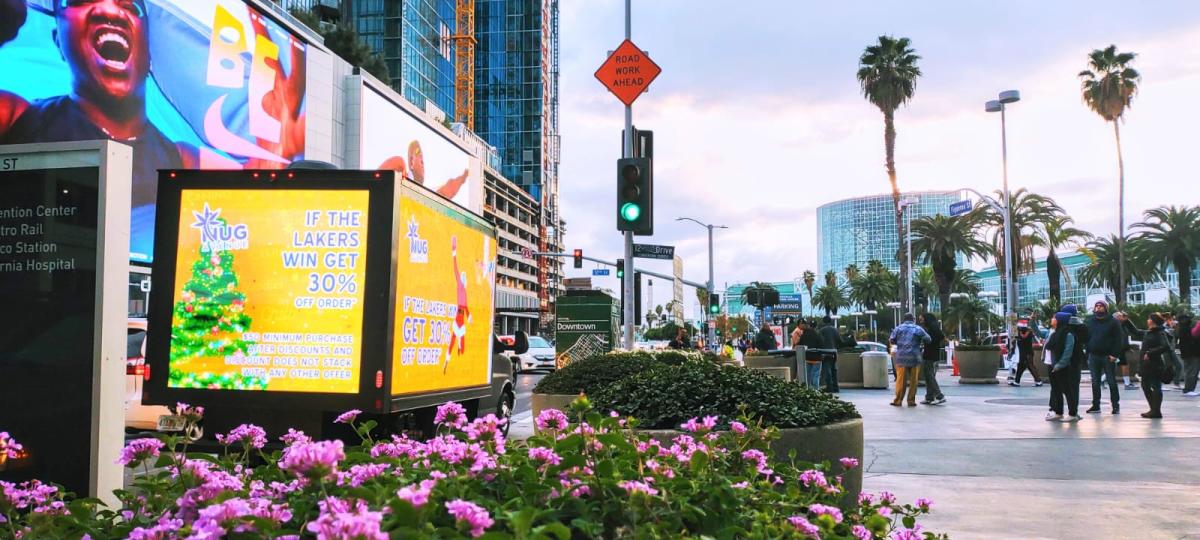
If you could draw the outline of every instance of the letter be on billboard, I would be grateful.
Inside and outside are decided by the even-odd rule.
[[[35,478],[56,483],[77,494],[98,497],[113,505],[112,491],[122,486],[122,468],[115,463],[123,442],[123,397],[126,347],[124,321],[128,298],[127,265],[131,164],[131,148],[108,140],[0,146],[0,291],[0,325],[6,330],[0,333],[0,426],[25,447],[19,456],[0,462],[0,481],[23,481]]]

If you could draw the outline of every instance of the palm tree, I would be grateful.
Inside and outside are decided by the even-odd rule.
[[[826,315],[836,314],[839,308],[844,307],[848,304],[844,289],[836,284],[820,286],[816,290],[813,299],[813,304],[823,309]]]
[[[1058,249],[1066,247],[1078,247],[1080,242],[1092,239],[1092,234],[1071,226],[1073,219],[1065,214],[1057,214],[1046,220],[1042,225],[1042,229],[1036,235],[1035,244],[1045,248],[1049,251],[1046,260],[1046,271],[1048,280],[1049,298],[1056,305],[1061,303],[1061,280],[1065,277],[1068,288],[1071,284],[1070,274],[1056,253]]]
[[[1143,230],[1138,237],[1146,242],[1145,253],[1149,260],[1165,269],[1168,264],[1173,265],[1178,275],[1179,296],[1183,304],[1190,305],[1191,293],[1191,279],[1195,262],[1200,256],[1200,206],[1192,207],[1182,207],[1170,206],[1149,210],[1144,213],[1145,221],[1132,225]]]
[[[919,258],[921,263],[930,265],[937,285],[939,304],[943,310],[948,306],[951,292],[951,284],[956,274],[958,255],[965,255],[969,261],[973,256],[984,256],[988,251],[988,246],[975,236],[975,220],[979,214],[972,213],[966,216],[952,217],[937,215],[919,218],[911,223],[913,237],[912,241],[914,256]]]
[[[852,282],[860,273],[860,271],[856,263],[850,263],[844,270],[844,274],[848,282]]]
[[[1077,273],[1080,283],[1095,287],[1104,287],[1114,291],[1123,290],[1129,283],[1121,279],[1118,263],[1120,258],[1120,238],[1114,234],[1108,237],[1095,239],[1079,250],[1089,258],[1089,263]],[[1153,280],[1157,274],[1154,264],[1147,263],[1145,239],[1135,238],[1127,242],[1125,247],[1128,264],[1125,277],[1144,282]]]
[[[811,316],[812,307],[813,289],[816,278],[815,274],[810,270],[805,270],[802,276],[803,283],[809,295],[810,314]]]
[[[929,266],[922,266],[916,270],[914,277],[914,295],[923,301],[916,304],[928,310],[928,301],[931,296],[938,294],[938,284],[933,269]]]
[[[1011,213],[1011,225],[1013,239],[1014,277],[1032,272],[1034,265],[1033,247],[1039,244],[1042,224],[1056,216],[1066,213],[1051,198],[1028,192],[1025,188],[1010,193],[1008,202]],[[995,210],[981,201],[973,211],[978,214],[978,223],[991,232],[991,255],[995,261],[1000,276],[1006,275],[1007,261],[1005,253],[1007,248],[1004,244],[1004,214]],[[995,199],[1004,200],[1002,191],[997,190]]]
[[[1089,55],[1088,68],[1077,74],[1081,80],[1082,97],[1085,104],[1107,122],[1112,122],[1116,141],[1119,175],[1119,214],[1118,218],[1119,234],[1118,248],[1119,283],[1124,284],[1128,282],[1129,272],[1127,265],[1124,199],[1124,168],[1120,142],[1119,124],[1125,110],[1129,108],[1140,83],[1140,75],[1131,65],[1137,54],[1130,52],[1119,53],[1114,44],[1106,48],[1093,50]],[[1116,290],[1118,303],[1125,304],[1125,287]]]
[[[976,297],[982,289],[976,272],[969,269],[960,269],[956,271],[953,279],[950,283],[950,289],[951,293],[965,293],[972,297]]]
[[[894,122],[895,111],[913,98],[917,78],[922,75],[917,63],[920,58],[910,46],[911,42],[908,38],[883,35],[878,37],[877,43],[867,46],[859,60],[859,68],[856,75],[865,99],[880,109],[884,117],[884,136],[887,172],[892,191],[897,238],[905,238],[894,155],[896,134]],[[902,247],[898,259],[902,268],[910,268],[907,262],[908,254]],[[901,288],[902,303],[908,306],[907,288]]]
[[[955,325],[961,333],[964,322],[968,329],[973,329],[971,323],[992,316],[989,304],[982,300],[975,298],[955,301],[943,310],[943,318],[944,328],[950,328],[951,325]],[[972,331],[971,335],[976,335]]]
[[[868,272],[860,272],[850,284],[850,291],[849,298],[851,302],[860,305],[869,310],[873,310],[895,298],[898,285],[898,276],[880,264],[876,267],[869,266]]]

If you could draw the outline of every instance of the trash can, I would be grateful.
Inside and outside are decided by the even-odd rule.
[[[863,388],[876,389],[887,389],[889,385],[888,369],[889,355],[885,352],[873,351],[871,352],[863,352],[862,357],[863,379]]]

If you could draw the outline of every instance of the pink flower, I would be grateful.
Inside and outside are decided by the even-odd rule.
[[[874,536],[872,532],[862,525],[854,525],[851,530],[853,536],[858,540],[873,540]]]
[[[158,519],[157,524],[149,528],[138,527],[132,530],[127,537],[127,540],[166,540],[177,538],[175,532],[184,526],[184,521],[180,519],[175,519],[164,515]]]
[[[649,496],[654,496],[659,494],[658,490],[654,488],[647,483],[639,481],[622,481],[617,484],[631,495],[639,493]]]
[[[819,516],[826,515],[832,517],[835,523],[840,523],[844,517],[839,508],[820,504],[811,504],[808,509],[811,512]]]
[[[740,435],[747,433],[747,427],[742,423],[738,421],[734,421],[730,423],[730,428],[733,433]]]
[[[323,479],[336,471],[338,463],[345,459],[342,440],[324,441],[308,443],[299,443],[286,448],[279,463],[279,467],[298,476],[313,479]]]
[[[8,432],[0,432],[0,454],[5,454],[10,458],[17,459],[24,447],[11,437]]]
[[[135,466],[140,464],[147,459],[158,457],[162,449],[165,446],[163,442],[155,438],[141,438],[130,441],[121,451],[120,456],[115,463],[125,466]]]
[[[251,424],[241,424],[233,429],[226,435],[217,434],[216,439],[226,446],[238,443],[257,449],[261,449],[266,445],[267,439],[265,430],[258,426]]]
[[[288,433],[280,437],[280,440],[287,445],[293,445],[299,443],[308,443],[313,440],[302,431],[299,431],[289,427]]]
[[[933,501],[929,498],[921,497],[916,500],[915,505],[919,508],[924,511],[929,511],[933,505]]]
[[[840,459],[840,464],[846,469],[851,469],[855,468],[859,466],[859,462],[857,459],[850,457],[844,457]]]
[[[910,529],[902,527],[893,531],[890,538],[893,540],[922,540],[921,527],[920,525],[914,525],[914,527]]]
[[[204,411],[204,407],[200,406],[196,406],[194,407],[188,404],[181,402],[177,402],[175,411],[177,415],[185,417],[189,421],[194,422],[199,420],[203,417]]]
[[[449,402],[439,407],[436,412],[434,422],[438,425],[445,425],[456,428],[460,428],[467,423],[467,416],[465,408],[461,404],[454,402]]]
[[[569,421],[566,415],[561,411],[554,409],[548,409],[541,412],[534,421],[539,431],[544,430],[561,431],[567,429],[569,425]]]
[[[803,472],[799,478],[802,484],[806,487],[812,487],[814,486],[824,488],[829,486],[828,481],[823,472],[809,469]]]
[[[351,409],[339,415],[334,421],[335,423],[352,424],[358,415],[362,413],[362,411],[358,409]]]
[[[789,523],[795,527],[800,533],[809,537],[816,539],[820,539],[820,528],[816,525],[810,522],[804,516],[793,516],[788,518]]]
[[[387,463],[367,463],[352,465],[349,471],[340,475],[338,485],[348,484],[354,487],[360,487],[370,480],[381,475],[392,466]]]
[[[371,511],[363,500],[355,500],[353,505],[346,501],[333,497],[329,497],[319,502],[320,514],[317,520],[307,524],[307,531],[316,535],[317,540],[388,540],[388,535],[379,529],[384,513]]]
[[[880,504],[885,506],[889,506],[895,503],[896,499],[895,495],[886,491],[884,491],[879,494],[879,498]]]
[[[866,492],[861,492],[858,497],[858,503],[861,505],[868,505],[874,503],[874,496]]]
[[[528,456],[532,460],[541,462],[547,465],[555,466],[561,464],[561,457],[552,450],[552,449],[540,447],[534,447],[529,449]]]
[[[734,484],[733,483],[731,487],[735,489],[744,489],[748,488],[750,484],[746,481],[742,481]]]
[[[406,501],[413,505],[415,508],[419,508],[427,503],[430,497],[433,488],[436,484],[436,480],[424,480],[417,484],[403,487],[397,492],[397,496],[402,500]]]
[[[472,529],[470,533],[472,537],[478,537],[482,535],[486,529],[492,526],[494,522],[487,510],[480,506],[470,502],[460,499],[456,499],[445,504],[449,513],[455,518],[458,523],[468,525]]]

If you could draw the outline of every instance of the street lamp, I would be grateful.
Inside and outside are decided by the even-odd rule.
[[[876,310],[872,309],[864,312],[866,314],[870,317],[869,322],[870,327],[873,333],[873,340],[878,342],[878,335],[877,328],[875,324],[874,316],[878,313]]]
[[[987,321],[988,333],[991,334],[990,316],[992,313],[992,306],[991,299],[998,298],[1000,293],[993,291],[983,291],[977,294],[980,299],[987,298],[989,308],[988,312]],[[978,334],[978,327],[977,332]]]
[[[897,326],[899,321],[899,310],[902,306],[902,303],[898,302],[890,302],[885,305],[893,310],[893,326]]]
[[[677,217],[675,221],[691,221],[707,229],[708,233],[708,245],[709,275],[707,283],[707,291],[709,295],[714,294],[714,277],[713,254],[713,229],[727,229],[728,227],[720,225],[707,224],[693,218],[685,217]],[[708,327],[706,335],[708,336],[707,343],[712,343],[715,338],[715,330],[711,325],[707,325]],[[706,321],[711,317],[706,306],[701,306],[704,307]]]
[[[1006,113],[1006,105],[1020,101],[1020,94],[1016,89],[1000,92],[998,100],[988,101],[985,105],[986,112],[999,112],[1001,116],[1003,182],[1004,214],[1004,234],[1006,266],[1006,302],[1005,317],[1010,327],[1009,331],[1010,335],[1014,335],[1011,318],[1006,314],[1011,313],[1015,314],[1017,299],[1013,268],[1015,257],[1012,240],[1013,233],[1011,225],[1011,201],[1008,183],[1007,170]]]
[[[904,274],[907,284],[908,313],[915,315],[915,306],[913,288],[913,263],[911,235],[911,211],[907,211],[909,207],[919,202],[918,198],[910,196],[900,199],[900,204],[901,212],[906,214],[906,254],[907,268]]]

